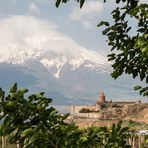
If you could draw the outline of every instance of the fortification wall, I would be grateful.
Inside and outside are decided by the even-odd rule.
[[[100,114],[98,113],[75,113],[74,116],[80,118],[86,118],[99,119],[100,118]]]
[[[106,109],[101,110],[98,112],[83,113],[79,113],[79,112],[82,108],[86,108],[91,110],[95,110],[97,106],[72,106],[71,110],[71,114],[75,117],[86,118],[103,119],[103,120],[106,119],[104,120],[111,119],[119,119],[135,115],[137,115],[141,112],[143,111],[144,107],[144,105],[140,103],[138,104],[139,103],[136,103],[132,104],[124,104],[124,106],[122,107],[104,108]]]

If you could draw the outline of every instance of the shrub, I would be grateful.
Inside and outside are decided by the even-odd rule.
[[[68,114],[62,116],[58,114],[57,110],[49,106],[52,101],[52,99],[45,97],[43,92],[37,94],[33,94],[25,98],[25,94],[29,91],[26,89],[17,89],[17,84],[14,84],[11,88],[8,95],[6,97],[4,92],[0,87],[0,119],[2,124],[0,126],[0,136],[8,136],[10,144],[14,144],[19,143],[20,148],[61,148],[82,148],[103,147],[109,148],[113,147],[115,148],[124,147],[128,147],[126,141],[128,128],[121,128],[121,121],[117,125],[113,124],[112,128],[102,127],[93,127],[85,129],[78,129],[77,125],[70,123],[70,124],[63,122],[68,116]]]
[[[83,108],[79,110],[79,113],[87,113],[94,112],[94,110],[92,110],[85,108]]]

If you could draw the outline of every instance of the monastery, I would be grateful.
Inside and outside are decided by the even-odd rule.
[[[110,112],[114,112],[116,114],[120,112],[121,112],[121,116],[126,116],[125,110],[127,110],[128,111],[130,107],[130,110],[140,109],[144,107],[143,106],[141,102],[142,101],[132,102],[112,102],[112,100],[108,101],[106,99],[104,92],[101,92],[95,104],[93,105],[81,105],[83,106],[75,105],[71,106],[71,115],[78,117],[91,118],[102,118],[102,113],[105,114],[103,113],[107,114],[108,110],[111,114],[114,114]],[[138,109],[137,107],[138,105]]]
[[[95,105],[85,105],[81,106],[75,105],[71,107],[71,114],[79,113],[81,109],[82,110],[84,108],[89,110],[92,111],[97,111],[95,112],[102,110],[104,108],[113,106],[112,105],[112,101],[108,102],[110,101],[106,101],[105,95],[104,92],[101,92],[99,97],[96,102]]]

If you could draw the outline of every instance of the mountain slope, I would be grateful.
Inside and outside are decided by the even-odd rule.
[[[61,69],[68,64],[70,69],[74,70],[82,66],[90,69],[101,70],[105,72],[109,72],[109,64],[105,58],[98,53],[94,51],[89,50],[79,45],[71,38],[62,33],[59,32],[55,26],[49,22],[40,19],[35,17],[29,16],[13,16],[3,19],[1,19],[0,23],[2,24],[0,28],[0,63],[5,63],[21,65],[29,65],[27,63],[38,62],[44,66],[48,70],[53,73],[54,77],[59,78]]]
[[[9,88],[11,84],[10,83],[18,82],[20,86],[29,88],[32,92],[37,91],[44,91],[48,94],[52,93],[51,94],[57,104],[68,103],[74,103],[83,104],[91,102],[95,103],[97,96],[98,98],[99,91],[103,90],[105,93],[108,99],[133,99],[139,95],[133,91],[132,88],[136,83],[138,81],[134,81],[128,77],[122,77],[118,80],[114,81],[109,74],[111,70],[110,63],[108,63],[106,59],[98,53],[94,51],[89,50],[83,47],[76,43],[73,39],[62,33],[58,31],[57,25],[51,23],[32,16],[23,16],[13,16],[0,20],[0,86],[2,87]],[[61,100],[58,99],[61,97]]]

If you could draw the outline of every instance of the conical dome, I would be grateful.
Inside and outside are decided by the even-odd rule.
[[[100,97],[104,96],[105,98],[105,95],[103,91],[100,93]]]
[[[95,103],[99,105],[100,103],[100,105],[105,103],[105,95],[103,91],[100,93],[100,95],[98,101]]]

